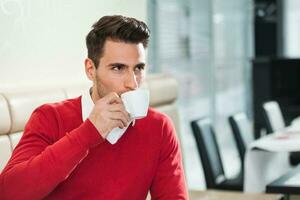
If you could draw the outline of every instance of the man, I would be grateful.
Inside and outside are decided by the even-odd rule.
[[[187,199],[187,193],[185,183],[180,150],[174,129],[169,119],[164,115],[150,108],[146,117],[129,126],[130,118],[124,107],[120,95],[125,92],[138,89],[145,76],[145,50],[148,44],[149,32],[146,24],[133,18],[121,16],[105,16],[95,23],[86,38],[88,57],[85,61],[85,70],[88,78],[94,82],[90,91],[80,97],[57,103],[43,105],[34,111],[25,128],[23,137],[13,153],[12,157],[0,176],[0,199],[94,199],[117,200],[121,199],[136,200],[145,199],[149,190],[153,199]],[[127,130],[115,145],[111,144],[105,139],[109,133],[116,127]]]

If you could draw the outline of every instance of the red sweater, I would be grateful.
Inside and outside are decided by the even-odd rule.
[[[26,126],[22,137],[7,165],[0,175],[0,200],[31,199],[94,199],[117,200],[125,199],[132,200],[140,200],[145,199],[149,190],[153,199],[187,199],[187,192],[185,183],[180,150],[172,123],[166,116],[150,108],[147,117],[136,121],[135,126],[130,126],[117,143],[113,145],[103,139],[89,120],[82,121],[81,97],[75,99],[71,99],[58,103],[43,105],[34,111]]]

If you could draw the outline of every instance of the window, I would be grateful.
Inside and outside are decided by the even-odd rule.
[[[186,155],[185,165],[187,173],[188,184],[190,188],[197,188],[203,179],[201,173],[199,173],[199,164],[198,155],[190,128],[189,122],[193,119],[203,116],[210,116],[214,123],[219,140],[224,148],[222,152],[225,160],[230,156],[236,156],[236,151],[232,149],[233,145],[233,140],[227,120],[228,115],[238,111],[250,111],[250,61],[252,54],[252,1],[228,0],[229,1],[217,0],[149,0],[149,22],[151,26],[152,34],[152,40],[150,44],[150,52],[149,61],[153,72],[161,72],[170,73],[178,79],[180,87],[178,104],[180,108],[182,135],[183,150]],[[224,152],[229,152],[225,156]]]

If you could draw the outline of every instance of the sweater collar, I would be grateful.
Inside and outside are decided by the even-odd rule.
[[[93,108],[94,104],[94,103],[92,99],[90,94],[90,90],[87,90],[87,91],[83,93],[81,100],[82,112],[82,118],[84,122],[89,116]]]

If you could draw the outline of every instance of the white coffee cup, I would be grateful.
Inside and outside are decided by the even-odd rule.
[[[131,118],[131,122],[135,120],[136,119],[140,119],[146,116],[147,114],[148,109],[149,105],[149,91],[144,89],[139,89],[137,90],[131,91],[121,94],[121,98],[128,113],[130,113]],[[117,127],[112,130],[108,135],[106,139],[112,144],[115,144],[122,136],[124,134],[130,123],[129,123],[127,127],[121,129]]]
[[[129,116],[133,119],[140,119],[146,116],[147,114],[148,109],[149,105],[149,90],[143,89],[138,89],[132,91],[126,92],[122,94],[121,93],[121,98],[124,104],[126,111],[131,115]]]

